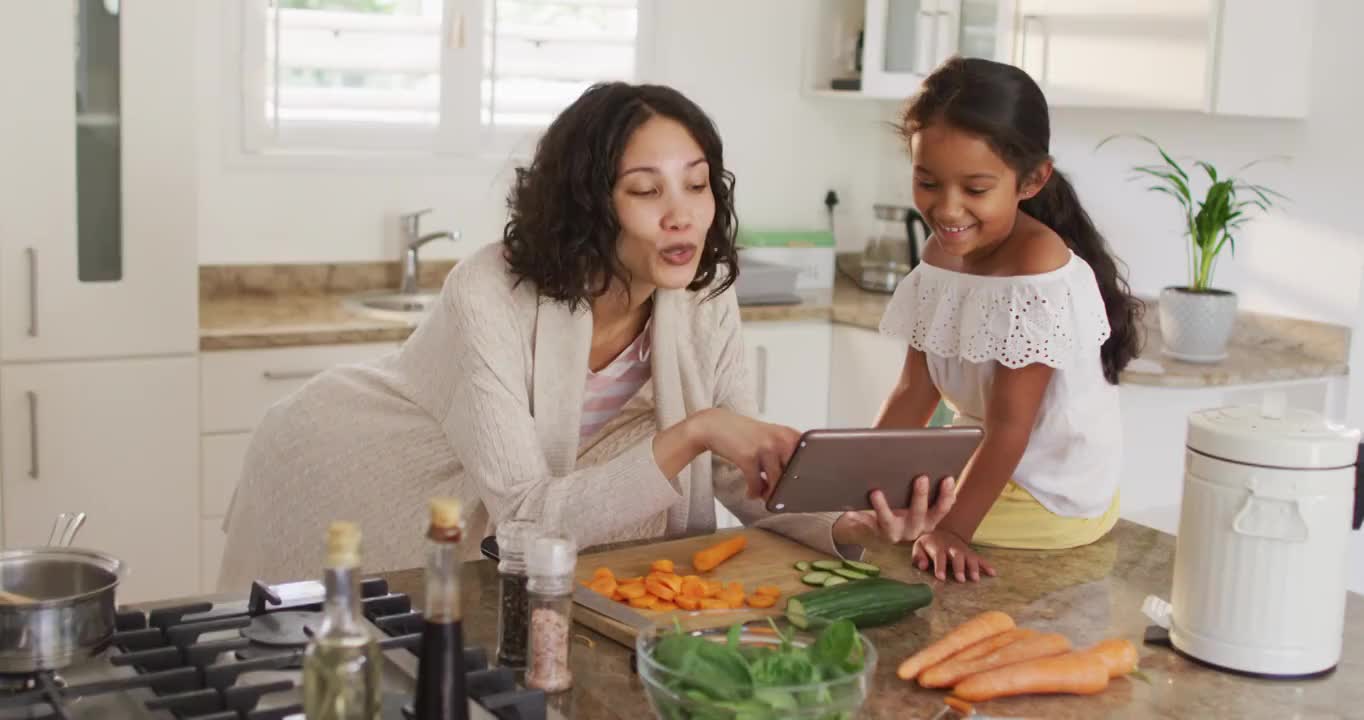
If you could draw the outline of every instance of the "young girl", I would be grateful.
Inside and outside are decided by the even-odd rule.
[[[920,264],[899,286],[882,321],[881,330],[910,341],[901,377],[878,418],[878,427],[925,426],[941,397],[956,412],[955,424],[983,425],[984,440],[962,475],[956,503],[935,528],[915,541],[912,560],[922,571],[932,566],[938,579],[974,580],[996,571],[968,545],[1039,549],[1072,548],[1099,540],[1117,521],[1121,442],[1117,384],[1119,372],[1137,354],[1139,302],[1131,296],[1114,258],[1065,177],[1053,169],[1047,103],[1039,87],[1019,68],[986,60],[954,58],[930,75],[904,114],[902,129],[913,163],[913,197],[934,232]]]

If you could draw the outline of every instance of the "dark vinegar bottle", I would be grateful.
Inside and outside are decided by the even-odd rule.
[[[458,500],[438,498],[431,501],[431,520],[427,535],[429,539],[426,572],[426,603],[420,660],[414,704],[418,720],[468,720],[467,695],[463,660],[462,613],[460,593],[458,549],[462,534],[461,509]]]

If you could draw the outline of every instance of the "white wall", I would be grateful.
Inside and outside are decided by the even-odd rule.
[[[1172,198],[1143,190],[1148,183],[1126,182],[1131,164],[1159,162],[1153,150],[1132,140],[1094,152],[1096,143],[1115,133],[1142,133],[1160,141],[1176,158],[1207,160],[1220,169],[1232,170],[1249,161],[1265,156],[1286,155],[1290,159],[1249,169],[1247,179],[1268,185],[1292,197],[1291,204],[1245,226],[1235,257],[1225,256],[1216,269],[1215,284],[1240,293],[1243,307],[1349,324],[1357,321],[1364,229],[1357,169],[1364,164],[1364,143],[1358,121],[1364,116],[1364,86],[1358,75],[1364,56],[1358,44],[1357,28],[1364,26],[1364,3],[1320,0],[1315,24],[1310,117],[1300,122],[1168,112],[1054,109],[1052,147],[1059,168],[1071,176],[1087,209],[1116,250],[1129,263],[1131,284],[1141,293],[1154,294],[1166,285],[1187,283],[1185,241],[1181,236],[1180,216]],[[908,177],[902,162],[888,173],[898,179]],[[895,142],[886,139],[887,156],[899,149]],[[907,181],[895,193],[907,198]]]
[[[806,98],[801,95],[803,38],[813,2],[782,0],[656,0],[657,46],[653,81],[674,85],[698,102],[716,120],[726,144],[727,163],[737,177],[740,222],[750,227],[818,229],[825,227],[824,190],[835,187],[842,198],[840,224],[843,245],[861,247],[876,192],[884,104]],[[394,170],[332,168],[283,170],[234,162],[228,149],[234,129],[224,120],[223,103],[231,101],[235,70],[224,51],[224,13],[205,12],[200,27],[201,166],[199,247],[201,264],[231,264],[384,260],[398,257],[397,214],[419,208],[436,208],[423,227],[459,229],[466,238],[455,245],[437,242],[424,251],[431,257],[457,257],[486,242],[498,240],[504,220],[506,187],[516,161],[506,157],[444,168],[404,167]]]

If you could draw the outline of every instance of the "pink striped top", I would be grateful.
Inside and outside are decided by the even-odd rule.
[[[649,358],[650,349],[651,318],[637,337],[609,364],[599,372],[588,370],[580,430],[580,444],[596,434],[612,419],[651,377]]]

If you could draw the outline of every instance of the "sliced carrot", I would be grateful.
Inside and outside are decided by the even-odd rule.
[[[683,581],[681,577],[674,574],[659,574],[657,576],[661,582],[672,590],[675,594],[681,592],[683,587]]]
[[[646,580],[645,587],[649,593],[663,600],[671,601],[677,595],[672,589],[655,578],[652,577]]]
[[[732,557],[743,549],[747,543],[744,535],[737,535],[696,552],[693,556],[693,565],[698,572],[708,572]]]
[[[1126,675],[1136,670],[1138,663],[1138,655],[1137,650],[1133,643],[1126,639],[1112,638],[1080,651],[1097,657],[1104,663],[1110,678]]]
[[[770,594],[762,593],[755,593],[748,596],[746,599],[747,604],[754,608],[768,608],[773,607],[776,603],[776,597]]]
[[[674,601],[679,608],[687,610],[697,610],[700,606],[700,600],[701,599],[684,594],[676,597]]]
[[[914,679],[919,673],[958,652],[984,639],[1007,631],[1016,627],[1013,619],[1005,613],[997,611],[987,611],[968,620],[952,630],[937,641],[922,649],[902,662],[897,671],[897,676],[904,680]]]
[[[689,580],[696,581],[701,581],[704,579],[697,575],[692,574],[690,575],[681,576],[684,582]]]
[[[634,576],[636,577],[624,578],[618,578],[617,583],[621,585],[628,584],[644,584],[645,576]]]
[[[950,660],[927,669],[919,675],[918,681],[921,686],[928,688],[950,687],[971,675],[1030,660],[1064,654],[1071,650],[1071,642],[1064,636],[1057,633],[1046,633],[1018,640],[981,657],[963,660]]]
[[[754,592],[757,594],[762,594],[769,595],[773,597],[779,597],[782,593],[780,587],[769,585],[763,585],[756,588]]]
[[[734,592],[727,590],[719,595],[719,599],[725,602],[732,609],[739,609],[743,607],[745,600],[745,595],[741,592]]]
[[[651,609],[664,612],[677,610],[679,606],[672,602],[662,601],[654,604],[654,605]]]
[[[610,577],[599,577],[592,582],[589,586],[592,590],[600,594],[610,597],[613,595],[617,587],[615,580]]]
[[[626,583],[618,586],[618,591],[624,598],[629,599],[640,597],[645,595],[647,591],[645,587],[642,583]]]
[[[658,602],[658,599],[652,595],[646,594],[639,597],[629,599],[628,603],[631,607],[643,609],[647,609],[653,607],[656,602]]]
[[[651,565],[651,570],[662,573],[671,574],[675,572],[675,566],[673,561],[669,559],[660,559],[654,561]]]
[[[610,596],[611,599],[615,601],[622,602],[628,599],[620,592],[620,588],[618,585],[615,590]]]
[[[703,598],[699,600],[700,608],[706,610],[726,610],[731,609],[729,603],[723,600],[716,598]]]
[[[1074,652],[1066,654],[1035,659],[990,670],[967,677],[953,688],[953,695],[970,702],[981,702],[1002,697],[1027,694],[1093,694],[1103,691],[1109,683],[1108,669],[1103,659],[1094,653]]]
[[[713,581],[702,581],[705,583],[704,590],[704,597],[709,598],[716,598],[722,591],[724,589],[721,583]]]
[[[705,596],[705,587],[704,582],[699,579],[694,579],[684,578],[680,594],[698,599]]]
[[[735,581],[731,581],[725,585],[725,591],[742,593],[744,591],[742,583]]]
[[[614,573],[609,568],[603,567],[599,567],[594,569],[592,577],[594,580],[602,577],[606,577],[614,579]]]
[[[964,717],[970,716],[973,712],[973,708],[971,704],[953,696],[947,696],[944,700],[945,704]]]

